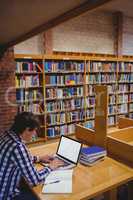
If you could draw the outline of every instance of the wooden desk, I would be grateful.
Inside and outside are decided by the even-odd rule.
[[[116,187],[127,182],[131,180],[133,180],[133,173],[132,169],[108,157],[105,160],[91,167],[86,167],[80,164],[74,169],[73,178],[73,190],[72,194],[42,194],[41,192],[42,188],[42,184],[32,189],[38,194],[38,196],[43,200],[87,200],[103,193],[107,192],[106,195],[106,199],[109,199],[116,200]],[[42,155],[46,154],[55,153],[56,149],[58,143],[54,143],[52,144],[44,145],[37,147],[30,148],[30,151],[35,155]]]

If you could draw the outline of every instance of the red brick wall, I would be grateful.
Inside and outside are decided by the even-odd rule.
[[[1,133],[1,132],[9,128],[12,122],[17,110],[17,108],[15,104],[16,100],[15,83],[15,66],[14,57],[14,53],[12,47],[5,52],[3,56],[0,60],[0,135]]]

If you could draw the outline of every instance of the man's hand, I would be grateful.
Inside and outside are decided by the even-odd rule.
[[[50,162],[49,167],[53,170],[58,168],[59,167],[63,166],[64,164],[64,162],[60,160],[55,158],[54,160]]]
[[[43,155],[45,156],[40,156],[40,158],[39,156],[40,162],[49,163],[53,160],[53,156],[51,155]]]

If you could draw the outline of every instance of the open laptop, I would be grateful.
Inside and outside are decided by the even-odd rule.
[[[77,165],[81,149],[82,145],[81,143],[74,139],[62,135],[59,142],[56,154],[55,154],[54,158],[59,158],[57,159],[63,160],[64,165],[58,168],[59,169],[69,169],[75,167]]]
[[[62,160],[63,162],[63,166],[62,166],[55,170],[61,169],[63,170],[66,169],[70,169],[74,167],[78,164],[79,157],[82,145],[81,143],[74,139],[62,135],[61,137],[58,145],[56,154],[54,155],[52,159],[57,159],[55,158]],[[45,163],[44,165],[46,166]]]

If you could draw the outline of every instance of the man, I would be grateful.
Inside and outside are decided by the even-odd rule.
[[[22,191],[19,191],[19,184],[21,179],[23,178],[32,186],[34,186],[45,181],[45,179],[51,171],[62,165],[62,162],[58,160],[54,160],[49,163],[49,167],[45,167],[45,168],[39,171],[37,171],[33,164],[33,163],[43,161],[48,161],[50,160],[48,156],[39,157],[33,156],[30,155],[26,146],[25,147],[25,142],[31,141],[31,139],[36,133],[36,129],[38,128],[39,124],[35,116],[31,113],[27,112],[23,112],[23,113],[18,114],[15,118],[14,122],[10,130],[5,132],[5,133],[0,136],[0,200],[30,200],[30,199],[34,200],[34,197],[31,195]]]

